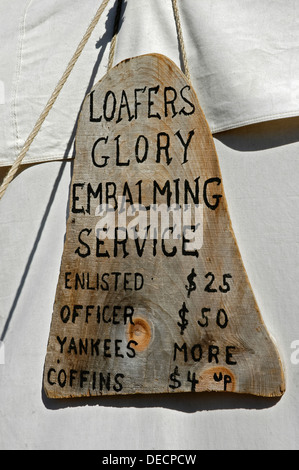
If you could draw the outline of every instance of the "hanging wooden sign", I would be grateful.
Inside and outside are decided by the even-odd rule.
[[[281,396],[284,391],[284,376],[278,352],[265,327],[245,272],[230,222],[218,161],[211,134],[195,93],[183,74],[172,61],[161,55],[151,54],[125,60],[112,69],[94,88],[84,101],[76,137],[76,152],[65,244],[58,283],[44,370],[44,388],[48,397],[55,398],[121,394],[223,391],[269,396]]]

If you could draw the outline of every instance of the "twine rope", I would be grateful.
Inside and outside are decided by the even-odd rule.
[[[44,109],[38,119],[33,129],[24,144],[23,148],[4,179],[0,188],[0,200],[4,195],[9,185],[14,178],[21,165],[24,158],[28,152],[32,143],[39,132],[45,120],[53,106],[80,56],[90,37],[109,1],[110,0],[103,0],[102,3],[88,27],[86,32],[79,44],[65,71],[60,79]],[[190,74],[188,64],[186,51],[183,36],[177,0],[172,0],[172,3],[179,42],[181,50],[184,68],[184,72],[189,82],[190,82]],[[111,42],[108,63],[108,72],[112,67],[115,54],[116,44],[122,5],[122,0],[118,0],[118,5],[115,19],[113,37]]]
[[[36,136],[41,129],[42,125],[49,113],[74,67],[84,48],[97,24],[105,8],[109,2],[109,0],[103,0],[102,3],[88,27],[86,32],[79,44],[66,69],[53,92],[49,100],[37,121],[32,131],[28,137],[19,155],[11,167],[8,173],[4,179],[0,188],[0,199],[2,198],[10,183],[14,178],[23,160]]]
[[[172,0],[173,11],[176,24],[177,32],[181,51],[183,62],[184,68],[184,72],[188,81],[190,82],[191,80],[188,63],[185,45],[183,35],[181,23],[179,10],[177,0]]]

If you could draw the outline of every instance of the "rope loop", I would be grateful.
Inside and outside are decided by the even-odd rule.
[[[25,142],[23,147],[19,155],[11,167],[8,173],[4,179],[0,188],[0,200],[1,200],[10,183],[14,178],[24,158],[29,150],[31,145],[41,128],[44,122],[60,93],[89,39],[109,1],[110,0],[103,0],[102,3],[88,27],[86,32],[79,44],[65,71],[58,83],[44,109],[38,119],[32,131]],[[185,75],[190,83],[190,76],[186,52],[183,36],[177,0],[172,0],[174,14],[179,41],[183,62]],[[122,0],[117,0],[118,2],[117,10],[115,18],[113,36],[110,47],[108,63],[108,71],[112,69],[115,52],[117,35],[118,34],[120,18],[121,14]]]
[[[58,83],[49,100],[37,121],[32,131],[28,137],[19,155],[11,167],[8,173],[4,179],[0,188],[0,199],[2,198],[10,183],[14,178],[19,168],[31,145],[54,104],[73,69],[84,48],[97,24],[105,8],[110,0],[103,0],[102,3],[88,27],[86,32],[79,44],[64,73]]]

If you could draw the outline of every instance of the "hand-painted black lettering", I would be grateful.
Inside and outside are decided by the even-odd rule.
[[[223,286],[224,287],[220,286],[219,287],[220,292],[224,293],[228,293],[226,292],[230,291],[230,286],[228,282],[227,283],[227,279],[231,279],[232,277],[232,275],[228,273],[227,274],[223,274]]]
[[[202,319],[205,321],[202,321],[198,320],[198,325],[202,327],[207,327],[208,325],[208,318],[205,314],[211,311],[211,309],[209,308],[202,308],[201,311]]]
[[[226,349],[226,363],[229,365],[235,365],[238,363],[234,360],[232,360],[232,352],[231,354],[230,350],[234,350],[237,348],[234,346],[227,346]]]
[[[110,204],[110,201],[108,200],[112,199],[114,201],[114,205],[113,208],[116,209],[117,209],[118,205],[118,203],[116,195],[117,190],[117,186],[115,182],[106,182],[106,204]],[[111,191],[110,193],[110,189],[111,187]]]
[[[225,329],[227,327],[228,321],[228,316],[224,309],[221,309],[217,312],[216,323],[221,329]]]
[[[116,109],[116,103],[117,105],[116,97],[113,91],[109,90],[106,94],[104,100],[103,107],[103,111],[104,119],[107,121],[112,121],[114,117]]]
[[[67,339],[67,337],[64,337],[62,340],[58,335],[56,338],[60,346],[60,353],[63,354],[63,347]]]
[[[100,391],[103,391],[105,387],[107,391],[110,391],[111,385],[111,373],[109,373],[105,376],[102,372],[100,372],[99,377],[99,387]]]
[[[143,135],[139,135],[136,141],[135,148],[135,156],[137,163],[142,163],[147,160],[149,146],[148,139]],[[141,151],[140,150],[140,145],[141,139],[143,142],[143,154],[144,155],[140,156]]]
[[[213,204],[211,203],[208,197],[208,185],[209,185],[216,182],[218,186],[219,184],[220,186],[221,180],[220,178],[211,178],[207,180],[206,180],[204,184],[203,194],[203,198],[206,205],[209,209],[213,210],[217,209],[218,206],[221,198],[223,197],[221,196],[223,195],[219,194],[212,195],[212,199],[214,199],[217,201]]]
[[[174,352],[173,361],[176,361],[177,356],[177,352],[183,352],[184,363],[185,362],[187,362],[187,346],[185,342],[180,348],[176,342],[174,345]]]
[[[52,381],[52,374],[57,372],[56,371],[54,368],[50,368],[48,371],[47,376],[47,380],[49,384],[49,385],[53,386],[57,383],[54,381]]]
[[[101,122],[102,118],[102,116],[97,117],[96,119],[94,116],[94,92],[93,90],[90,94],[90,122]]]
[[[186,315],[189,311],[186,306],[185,302],[184,301],[182,307],[179,311],[179,316],[181,320],[182,321],[177,322],[177,324],[180,328],[181,329],[180,334],[183,335],[184,333],[184,331],[188,325],[189,321],[187,320]]]
[[[119,140],[121,136],[122,135],[118,135],[114,140],[116,141],[116,166],[128,166],[130,164],[130,160],[124,161],[126,162],[121,162],[120,159],[120,147]]]
[[[165,241],[166,233],[163,233],[162,236],[161,245],[162,253],[167,257],[172,257],[176,255],[177,253],[177,247],[175,246],[173,246],[171,251],[167,251],[166,248],[166,243]],[[168,227],[166,230],[172,233],[173,233],[174,229],[173,227]]]
[[[158,204],[157,197],[157,192],[159,192],[163,197],[166,192],[166,203],[169,208],[171,204],[171,202],[172,192],[170,188],[170,184],[169,180],[166,181],[164,186],[163,187],[163,188],[160,187],[157,181],[154,180],[153,183],[153,203],[154,205]]]
[[[140,257],[142,257],[144,252],[146,242],[148,238],[149,228],[150,230],[150,225],[148,225],[146,229],[146,234],[144,238],[142,243],[140,245],[139,239],[137,236],[134,240],[136,248],[137,254]]]
[[[208,352],[208,361],[210,364],[213,360],[218,364],[219,362],[218,358],[219,352],[219,347],[214,345],[209,345]]]
[[[95,253],[97,258],[105,257],[106,258],[110,258],[110,255],[108,251],[101,251],[101,247],[105,245],[105,241],[97,237],[96,238],[96,251]]]
[[[88,237],[91,234],[92,230],[93,229],[88,229],[86,228],[81,230],[78,236],[78,241],[87,249],[84,251],[82,251],[80,245],[75,251],[75,253],[78,254],[81,258],[85,258],[89,256],[91,252],[90,247],[87,243],[82,240],[82,234],[86,232]]]
[[[67,323],[69,321],[71,313],[70,308],[68,305],[66,305],[62,307],[60,311],[60,317],[63,323]]]
[[[91,197],[95,198],[94,199],[98,198],[97,204],[99,205],[102,204],[102,183],[99,183],[95,191],[94,190],[90,183],[88,183],[87,188],[87,198],[86,209],[86,213],[90,214],[91,208]]]
[[[157,149],[156,162],[159,163],[161,162],[161,157],[162,151],[164,152],[167,166],[171,164],[172,159],[169,155],[170,139],[170,135],[164,132],[161,132],[157,134]],[[162,143],[162,140],[164,140],[164,143]]]
[[[179,370],[178,372],[178,367],[176,366],[173,373],[170,374],[169,380],[170,380],[174,383],[169,384],[169,388],[174,389],[180,388],[181,386],[181,382],[177,377],[181,376],[180,375]]]
[[[124,355],[119,351],[121,351],[121,347],[118,345],[122,343],[122,340],[115,340],[115,357],[119,357],[124,358]]]
[[[122,91],[122,93],[119,108],[118,118],[115,123],[119,123],[122,119],[122,109],[125,109],[127,114],[127,118],[129,122],[134,118],[134,115],[132,115],[130,109],[128,99],[125,90]]]
[[[104,357],[109,358],[111,357],[110,346],[111,348],[111,339],[105,339],[104,342]]]
[[[192,376],[190,371],[188,371],[187,380],[187,381],[191,383],[191,391],[194,392],[196,391],[196,386],[199,382],[200,381],[196,379],[196,375],[193,371]]]
[[[180,91],[180,94],[183,100],[189,105],[189,109],[185,110],[187,109],[184,107],[179,111],[179,114],[190,115],[192,115],[195,111],[195,107],[193,103],[188,99],[186,98],[185,94],[185,90],[186,90],[190,91],[191,89],[189,85],[185,85]]]
[[[170,87],[165,87],[164,92],[164,113],[167,118],[169,114],[168,110],[168,106],[170,105],[172,114],[171,115],[172,118],[176,116],[177,112],[175,108],[175,102],[177,98],[177,93],[175,89],[173,87],[169,86]]]
[[[191,188],[189,181],[186,179],[185,178],[184,185],[184,204],[186,204],[186,205],[190,203],[188,195],[190,195],[193,203],[198,205],[199,203],[199,181],[200,177],[198,177],[194,179],[195,186],[194,187],[194,193]]]
[[[191,130],[188,134],[188,137],[186,143],[181,134],[181,132],[180,130],[175,133],[175,134],[179,139],[184,149],[184,156],[182,164],[184,164],[188,162],[188,158],[187,151],[188,153],[188,148],[191,142],[191,140],[195,133],[195,130]]]
[[[129,254],[129,253],[126,248],[127,243],[129,238],[128,239],[128,234],[126,228],[125,230],[126,238],[123,238],[123,228],[121,227],[116,227],[115,230],[114,249],[114,257],[117,257],[118,255],[119,244],[122,248],[123,252],[123,258],[126,258]],[[119,233],[120,231],[121,233],[121,234]]]
[[[185,256],[194,256],[198,258],[199,257],[199,253],[197,249],[189,250],[188,249],[188,244],[191,243],[192,243],[192,239],[188,238],[187,237],[186,233],[188,233],[191,231],[195,233],[196,229],[197,228],[193,225],[191,225],[189,226],[185,225],[183,228],[182,247],[182,255]]]
[[[65,280],[64,287],[66,289],[71,289],[73,288],[69,285],[70,281],[70,277],[72,273],[70,272],[65,272],[65,278],[64,276]]]
[[[153,91],[156,95],[158,92],[160,87],[159,85],[155,87],[153,87],[148,89],[148,118],[156,118],[161,119],[161,115],[157,112],[153,114],[152,115],[151,109],[154,104],[154,101],[152,101],[151,94]]]
[[[213,273],[211,272],[210,272],[205,275],[206,280],[207,278],[211,278],[209,282],[205,287],[204,290],[211,293],[213,292],[217,292],[217,289],[213,287],[212,286],[215,280],[215,277]]]
[[[228,390],[227,389],[227,385],[231,383],[232,383],[232,379],[231,376],[227,375],[224,375],[224,391]]]
[[[92,159],[93,165],[99,168],[102,168],[106,166],[108,161],[110,157],[108,156],[101,155],[99,158],[97,155],[97,148],[100,143],[100,142],[104,142],[105,146],[107,143],[109,138],[108,137],[101,137],[94,142],[91,153],[91,157]],[[102,160],[101,161],[101,163],[98,163],[98,159]]]
[[[62,388],[66,385],[67,377],[66,371],[63,369],[61,369],[58,374],[57,378],[59,386]]]
[[[122,388],[123,390],[123,385],[120,380],[120,379],[124,379],[125,375],[121,373],[117,373],[114,378],[115,384],[113,387],[113,390],[116,392],[121,392]]]
[[[128,358],[134,358],[136,355],[136,351],[134,347],[133,348],[133,344],[135,347],[139,345],[138,344],[136,341],[132,340],[131,339],[128,343],[127,348],[127,353],[126,353]]]
[[[191,272],[187,277],[188,285],[185,285],[185,289],[187,290],[187,297],[190,298],[191,292],[195,291],[197,288],[196,284],[194,281],[194,280],[197,276],[196,272],[195,271],[193,267],[191,271]]]
[[[202,358],[202,348],[200,344],[195,344],[191,349],[191,356],[194,362],[199,362]]]
[[[72,187],[72,213],[83,213],[84,215],[84,207],[82,206],[79,208],[76,207],[76,201],[78,201],[80,199],[78,195],[77,197],[77,188],[83,188],[85,185],[85,183],[74,183]]]
[[[147,87],[143,87],[145,88],[138,88],[134,90],[135,106],[135,118],[137,121],[138,115],[138,105],[139,107],[142,103],[139,101],[138,100],[138,94],[141,93],[145,93],[145,91]]]

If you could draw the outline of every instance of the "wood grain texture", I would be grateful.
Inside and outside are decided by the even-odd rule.
[[[284,373],[277,349],[264,324],[242,262],[229,217],[217,155],[209,128],[195,93],[183,74],[172,61],[161,55],[151,54],[126,60],[114,67],[94,88],[83,104],[76,137],[76,153],[64,250],[54,306],[44,370],[44,388],[48,397],[54,398],[143,393],[169,393],[195,391],[230,391],[265,396],[281,396],[285,391]],[[116,209],[116,199],[125,195],[128,205],[138,203],[147,208],[153,204],[201,205],[203,212],[202,230],[203,244],[199,249],[191,249],[182,231],[179,239],[162,240],[161,234],[155,239],[98,239],[96,232],[100,218],[96,207],[101,203],[108,203]]]

